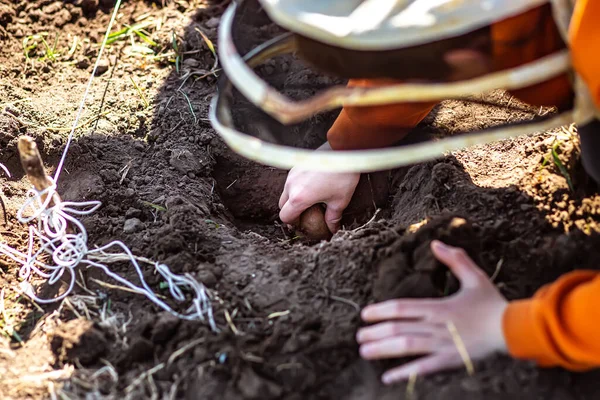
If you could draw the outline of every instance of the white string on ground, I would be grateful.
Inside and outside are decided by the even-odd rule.
[[[77,127],[85,106],[85,102],[89,94],[95,76],[105,48],[111,31],[117,16],[118,11],[120,8],[122,0],[117,0],[106,31],[96,60],[89,80],[88,81],[82,100],[79,105],[77,112],[62,155],[56,170],[54,177],[54,181],[57,182],[63,168],[66,157],[74,136],[75,131]]]
[[[5,174],[9,177],[11,177],[10,171],[8,170],[6,166],[1,163],[0,164],[0,169],[2,169]]]
[[[93,70],[77,112],[76,117],[54,177],[51,186],[41,192],[32,187],[27,194],[27,199],[17,213],[18,222],[29,225],[29,240],[26,254],[17,250],[4,243],[0,243],[0,252],[20,265],[19,276],[22,280],[21,290],[35,301],[43,304],[57,302],[67,297],[73,290],[76,279],[75,269],[82,266],[94,267],[103,270],[108,276],[136,292],[142,294],[164,310],[182,319],[191,320],[199,320],[207,322],[213,330],[218,331],[214,319],[210,295],[205,286],[188,274],[178,275],[171,272],[167,265],[134,255],[128,247],[120,241],[113,241],[103,246],[92,249],[88,249],[88,236],[85,227],[77,218],[94,213],[102,204],[98,201],[76,202],[62,202],[50,205],[56,191],[56,182],[59,177],[92,84],[96,71],[122,0],[118,0],[116,4]],[[142,265],[151,266],[157,271],[167,284],[171,295],[176,301],[183,302],[190,298],[191,306],[183,313],[177,312],[157,296],[144,279]],[[34,275],[46,279],[49,285],[55,285],[66,274],[71,274],[68,278],[69,286],[64,292],[50,299],[41,298],[36,294],[31,281]],[[140,284],[136,285],[110,270],[107,265],[118,262],[129,262],[136,271]],[[0,168],[10,175],[6,167],[0,164]]]

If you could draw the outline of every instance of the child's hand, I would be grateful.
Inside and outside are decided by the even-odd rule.
[[[388,301],[366,307],[362,313],[363,320],[370,323],[379,322],[379,324],[360,329],[357,335],[361,356],[366,359],[379,359],[423,355],[423,357],[388,371],[382,377],[383,382],[387,384],[406,379],[413,374],[420,376],[443,370],[463,366],[464,362],[456,346],[456,336],[460,338],[471,360],[481,359],[495,352],[506,352],[506,345],[503,334],[502,321],[507,302],[488,278],[475,264],[462,249],[447,246],[435,240],[432,244],[432,250],[437,259],[446,264],[459,279],[461,283],[461,290],[453,296],[441,299],[400,299]],[[459,334],[455,336],[450,333],[449,323],[453,324]]]
[[[325,220],[329,229],[333,233],[339,230],[343,211],[347,207],[358,184],[360,177],[360,173],[328,173],[309,171],[293,168],[288,175],[283,192],[279,200],[280,218],[284,223],[295,225],[303,211],[316,203],[326,203]]]

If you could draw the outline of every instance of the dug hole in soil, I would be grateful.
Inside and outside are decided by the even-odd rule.
[[[0,284],[3,289],[4,312],[0,318],[0,397],[10,399],[43,398],[278,399],[417,399],[494,398],[592,399],[600,390],[600,375],[596,372],[577,374],[558,369],[543,369],[499,355],[477,363],[474,376],[458,370],[418,379],[411,393],[404,384],[384,388],[379,382],[380,373],[392,364],[361,362],[354,337],[360,323],[359,310],[367,304],[389,298],[442,296],[458,289],[458,284],[432,256],[427,245],[435,238],[465,248],[509,299],[525,298],[563,274],[577,268],[598,269],[600,196],[581,168],[577,137],[572,127],[476,147],[427,163],[364,176],[344,220],[345,229],[326,242],[309,244],[278,223],[278,201],[287,172],[252,163],[231,152],[206,120],[209,103],[216,89],[214,57],[198,29],[216,44],[217,25],[227,2],[178,0],[170,2],[125,1],[113,32],[145,21],[148,43],[135,33],[108,46],[57,189],[66,201],[100,200],[104,206],[82,220],[88,230],[90,248],[119,238],[138,255],[166,263],[176,273],[189,273],[213,292],[215,319],[221,331],[214,334],[204,323],[177,320],[141,295],[109,286],[117,284],[97,269],[82,270],[74,294],[64,303],[35,306],[18,293],[18,265],[0,257]],[[0,230],[1,242],[25,251],[29,232],[14,217],[30,186],[18,162],[16,139],[25,134],[35,137],[49,172],[54,172],[110,16],[112,1],[18,1],[0,3],[0,160],[14,175],[0,182],[10,221]],[[465,101],[443,101],[411,136],[411,140],[444,136],[532,118],[553,111],[525,105],[503,92],[493,92]],[[320,145],[337,112],[325,114],[286,130],[238,98],[235,104],[236,123],[264,139],[312,149]],[[319,75],[292,58],[280,58],[257,69],[260,74],[293,98],[304,98],[339,81]],[[236,41],[243,51],[275,35],[279,30],[258,13]],[[157,293],[169,297],[156,272],[147,270],[144,277]],[[545,161],[558,140],[557,154],[569,174],[563,175],[555,163]],[[110,266],[118,273],[135,281],[131,266],[124,263]],[[41,284],[40,295],[51,296],[62,289]],[[168,302],[182,312],[188,305]]]

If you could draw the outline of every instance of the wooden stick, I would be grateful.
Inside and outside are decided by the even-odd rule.
[[[40,153],[34,139],[28,136],[20,136],[18,142],[18,147],[21,163],[30,181],[36,190],[41,192],[49,188],[53,185],[53,181],[46,173]],[[48,208],[54,207],[62,202],[58,193],[55,189],[48,204]],[[72,225],[67,223],[65,232],[70,234],[74,232]],[[42,203],[46,202],[48,194],[46,193],[41,196]]]
[[[21,136],[18,141],[18,147],[21,163],[30,181],[37,191],[41,192],[47,189],[53,185],[53,182],[46,173],[44,168],[42,159],[34,139],[28,136]],[[55,191],[51,200],[48,205],[49,207],[53,207],[61,202],[60,195]],[[47,198],[47,194],[42,195],[42,201],[45,202]]]

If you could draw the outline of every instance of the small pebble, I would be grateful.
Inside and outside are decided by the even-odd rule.
[[[110,66],[109,63],[109,61],[105,59],[102,59],[98,64],[95,75],[98,76],[99,76],[107,72]]]
[[[169,161],[170,166],[174,168],[181,173],[185,174],[196,171],[200,169],[200,165],[196,157],[187,149],[172,151],[170,156]]]
[[[86,58],[82,58],[78,60],[76,64],[77,68],[82,69],[87,69],[90,65],[90,61]]]
[[[124,233],[133,233],[137,232],[143,228],[143,222],[136,218],[132,218],[125,221],[123,228]]]

